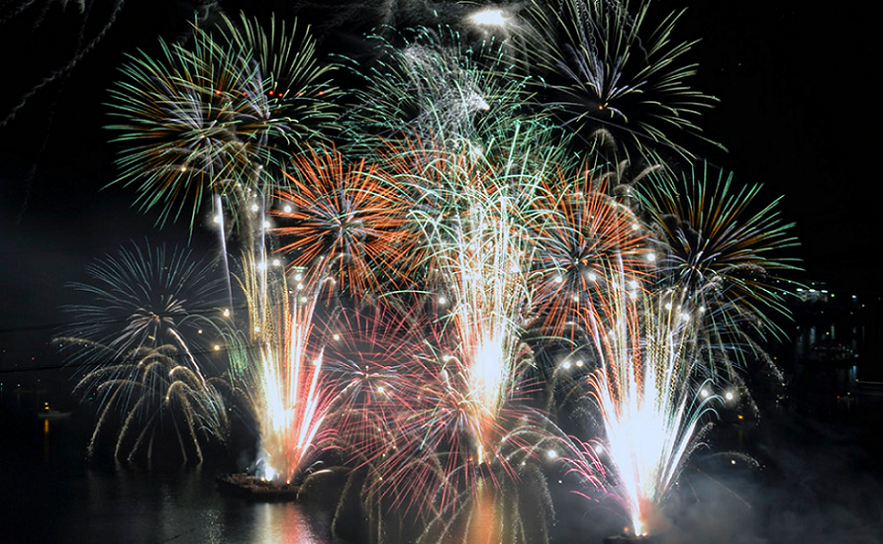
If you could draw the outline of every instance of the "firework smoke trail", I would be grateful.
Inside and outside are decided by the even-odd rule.
[[[60,80],[64,82],[79,63],[99,44],[116,21],[125,4],[124,0],[118,0],[114,2],[106,21],[94,37],[87,41],[85,35],[89,15],[91,14],[93,3],[89,2],[87,11],[85,2],[79,2],[79,12],[83,17],[83,22],[77,24],[78,30],[77,41],[74,53],[67,62],[47,75],[38,83],[25,93],[3,118],[0,118],[0,129],[12,121],[26,105],[28,101],[42,89]],[[0,18],[0,27],[20,15],[33,3],[25,2]],[[51,2],[47,2],[35,22],[33,30],[42,23],[45,14]],[[50,114],[54,115],[54,108]]]
[[[716,395],[699,395],[706,365],[697,336],[697,325],[701,318],[664,298],[640,292],[611,277],[618,289],[608,292],[608,302],[601,311],[585,313],[583,320],[591,335],[599,366],[587,379],[589,397],[597,404],[603,423],[605,436],[586,448],[574,469],[595,485],[599,485],[599,458],[608,466],[611,490],[619,499],[630,517],[632,529],[636,535],[645,535],[654,528],[648,525],[699,439],[701,417],[711,411]]]

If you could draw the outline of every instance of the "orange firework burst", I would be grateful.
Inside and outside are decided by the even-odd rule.
[[[346,164],[338,150],[324,148],[320,151],[311,148],[307,157],[295,157],[296,174],[285,174],[291,183],[288,189],[278,191],[276,196],[282,207],[270,213],[289,224],[273,229],[273,234],[293,240],[278,250],[291,256],[290,267],[313,265],[314,272],[311,282],[329,279],[357,294],[378,289],[383,278],[394,279],[400,275],[396,262],[412,251],[416,241],[406,235],[407,205],[400,192],[374,164],[368,164],[364,159],[354,164]]]
[[[560,172],[555,184],[536,200],[535,207],[547,212],[539,216],[544,219],[536,228],[537,251],[534,258],[534,273],[531,278],[533,299],[539,323],[556,335],[560,335],[579,312],[595,306],[606,289],[604,278],[608,278],[610,266],[621,270],[625,281],[639,283],[646,273],[647,251],[643,244],[647,236],[637,217],[627,208],[608,195],[606,182],[597,180],[590,169],[585,169],[574,180]]]

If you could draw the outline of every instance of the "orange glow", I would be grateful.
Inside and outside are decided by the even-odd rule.
[[[493,493],[483,482],[479,480],[477,493],[474,495],[473,512],[466,540],[470,544],[494,544],[500,542],[500,518]]]

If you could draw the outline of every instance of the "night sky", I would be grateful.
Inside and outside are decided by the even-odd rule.
[[[76,301],[69,282],[88,280],[83,267],[132,243],[192,247],[197,254],[218,252],[215,232],[207,225],[198,225],[191,234],[186,220],[157,226],[157,210],[145,213],[134,208],[135,189],[109,184],[116,178],[117,144],[110,143],[108,93],[128,52],[157,52],[159,36],[170,42],[186,35],[195,10],[204,15],[219,12],[299,18],[313,23],[323,59],[331,53],[353,54],[364,51],[363,34],[394,9],[397,24],[419,23],[435,11],[438,21],[455,23],[474,3],[392,0],[361,2],[309,0],[223,1],[191,0],[0,0],[0,270],[0,410],[10,408],[16,380],[32,393],[42,387],[54,408],[72,412],[73,371],[49,343],[67,317],[58,308]],[[684,59],[700,65],[690,86],[721,100],[697,122],[708,138],[726,146],[726,152],[694,140],[686,146],[699,156],[735,174],[736,183],[765,185],[759,197],[764,204],[783,195],[780,209],[802,244],[792,255],[803,259],[804,272],[794,272],[795,281],[824,283],[831,290],[868,299],[881,297],[881,242],[877,158],[879,115],[875,68],[879,66],[876,21],[870,14],[853,12],[834,2],[818,8],[803,0],[655,0],[651,12],[657,15],[688,8],[676,27],[675,41],[699,40]],[[830,374],[818,371],[816,383],[804,377],[806,415],[797,416],[793,410],[778,409],[763,422],[777,420],[775,425],[753,426],[744,441],[768,468],[731,476],[732,490],[710,478],[703,496],[745,502],[695,503],[671,506],[708,534],[729,533],[714,542],[747,542],[739,532],[776,535],[770,542],[880,542],[883,486],[879,473],[883,444],[879,431],[883,394],[876,396],[876,410],[866,410],[861,431],[840,423],[824,426],[811,420],[825,410],[816,406],[815,390],[830,391]],[[47,510],[54,516],[70,502],[92,504],[73,493],[51,503],[56,482],[46,477],[44,485],[22,484],[36,491],[32,521],[5,505],[21,501],[15,484],[0,499],[0,541],[10,537],[6,528],[16,525],[26,531],[44,524]],[[588,518],[581,503],[571,512],[567,502],[557,505],[561,531],[570,521],[581,539]],[[0,461],[9,443],[8,423],[27,425],[21,412],[0,411]],[[80,511],[73,507],[63,530],[75,534],[83,524]],[[883,364],[869,356],[862,364],[875,367],[883,380]],[[143,531],[155,542],[156,517]],[[113,486],[107,509],[120,500]],[[78,442],[75,455],[80,463],[83,447]],[[720,436],[735,428],[724,422]],[[186,527],[204,524],[194,517]],[[130,534],[123,517],[121,534]]]
[[[135,191],[116,185],[104,188],[115,177],[115,147],[109,143],[107,93],[125,53],[155,50],[159,35],[171,41],[186,30],[194,9],[216,8],[234,14],[247,3],[225,2],[204,6],[173,0],[140,1],[84,0],[83,10],[77,1],[38,1],[21,10],[18,1],[0,6],[0,48],[4,53],[0,116],[8,118],[0,130],[0,286],[4,306],[0,318],[0,370],[25,367],[52,352],[46,345],[60,319],[57,307],[69,301],[65,283],[83,279],[83,265],[133,241],[205,244],[212,234],[199,227],[190,238],[185,222],[156,227],[156,213],[142,213],[132,207]],[[710,2],[658,1],[654,13],[689,7],[677,27],[678,39],[700,39],[687,58],[700,63],[693,87],[718,97],[721,103],[698,123],[709,137],[727,146],[727,154],[701,144],[689,147],[699,155],[735,173],[737,182],[765,184],[761,199],[785,196],[782,207],[787,220],[796,222],[806,273],[796,279],[822,281],[830,286],[865,295],[880,293],[879,227],[876,220],[875,126],[878,115],[870,96],[873,91],[870,22],[860,14],[813,8],[803,1],[722,1]],[[256,15],[275,11],[282,17],[298,15],[315,23],[323,53],[358,49],[362,32],[371,28],[382,3],[317,2],[263,2]],[[433,10],[452,18],[465,8],[452,3],[411,3],[403,21]],[[83,56],[70,70],[59,70],[77,56]],[[384,3],[402,7],[404,2]]]

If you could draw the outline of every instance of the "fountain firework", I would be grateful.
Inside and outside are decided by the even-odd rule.
[[[317,282],[308,282],[299,272],[287,277],[281,266],[268,266],[265,253],[256,261],[244,255],[244,271],[241,283],[247,303],[248,320],[229,336],[227,347],[233,380],[244,387],[259,433],[258,458],[256,464],[256,477],[286,486],[302,474],[333,437],[333,432],[322,425],[334,398],[322,369],[322,350],[313,347],[313,319],[318,297]]]
[[[651,530],[650,519],[665,497],[699,438],[701,417],[711,410],[716,396],[698,394],[705,383],[701,377],[706,365],[697,333],[698,317],[690,314],[683,308],[671,305],[665,298],[642,294],[611,277],[616,287],[609,292],[608,303],[599,311],[589,313],[582,318],[589,329],[598,366],[587,378],[588,394],[600,411],[605,437],[584,445],[583,456],[578,458],[574,469],[594,484],[598,485],[599,459],[610,468],[610,486],[629,516],[634,535],[645,535]]]
[[[160,61],[132,57],[123,70],[127,80],[112,91],[122,151],[120,183],[140,183],[138,201],[145,208],[161,206],[160,220],[180,215],[186,198],[194,201],[191,226],[204,195],[211,193],[218,219],[242,237],[239,281],[246,311],[231,313],[226,346],[231,384],[244,393],[259,435],[256,476],[283,486],[304,478],[328,448],[344,448],[355,467],[347,482],[375,517],[384,500],[421,519],[420,543],[456,538],[528,543],[548,540],[547,526],[532,534],[521,519],[526,485],[541,498],[542,525],[553,516],[542,462],[565,454],[577,472],[594,485],[612,489],[628,513],[634,534],[647,533],[653,508],[659,507],[700,437],[701,422],[718,398],[696,394],[707,380],[736,379],[728,344],[748,340],[741,327],[766,320],[759,306],[781,307],[780,293],[760,273],[789,267],[765,254],[792,244],[769,209],[740,228],[728,230],[726,223],[739,218],[756,190],[729,194],[729,181],[711,191],[696,186],[695,208],[681,208],[676,187],[646,173],[666,170],[654,160],[627,184],[628,161],[605,163],[609,131],[626,135],[629,153],[652,154],[650,147],[671,146],[681,159],[692,157],[671,132],[699,134],[691,119],[714,101],[682,84],[695,70],[677,63],[692,44],[672,44],[670,35],[678,14],[665,19],[649,37],[640,37],[649,2],[630,14],[628,2],[564,0],[553,15],[538,5],[509,12],[535,49],[526,53],[490,37],[479,47],[464,46],[462,35],[447,27],[404,33],[401,47],[382,37],[377,62],[355,70],[366,85],[352,93],[356,103],[340,117],[341,153],[313,125],[330,120],[325,69],[313,63],[313,41],[260,30],[255,22],[224,19],[220,30],[195,29],[193,48],[164,44]],[[603,422],[603,439],[572,445],[547,416],[521,402],[541,387],[526,376],[543,376],[530,342],[584,343],[582,364],[597,363],[579,393],[594,402]],[[191,364],[191,375],[171,367],[180,384],[161,383],[166,390],[194,390],[209,384]],[[574,154],[577,138],[551,123],[603,126]],[[545,71],[543,84],[517,72],[533,65]],[[143,386],[146,372],[127,380]]]

